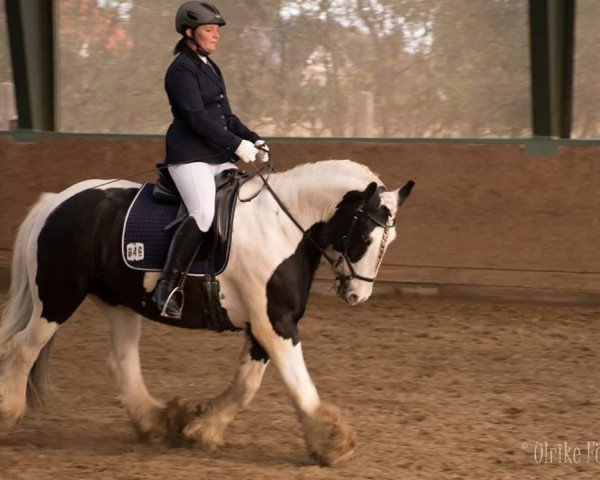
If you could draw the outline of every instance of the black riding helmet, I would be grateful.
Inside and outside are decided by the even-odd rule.
[[[214,24],[221,26],[227,25],[225,21],[216,7],[210,3],[201,1],[188,1],[179,7],[176,14],[175,25],[177,32],[185,36],[185,29],[190,28],[194,29],[201,25]]]

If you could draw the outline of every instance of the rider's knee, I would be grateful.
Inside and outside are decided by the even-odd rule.
[[[214,215],[214,212],[210,211],[211,212],[205,211],[193,211],[189,213],[195,220],[199,229],[203,232],[207,232],[211,227]]]

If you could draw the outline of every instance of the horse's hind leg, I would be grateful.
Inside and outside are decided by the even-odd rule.
[[[171,403],[167,406],[153,397],[148,391],[142,373],[139,352],[139,342],[141,335],[141,317],[126,307],[118,306],[111,306],[101,301],[96,301],[106,318],[110,327],[111,337],[111,350],[109,358],[109,365],[117,382],[119,393],[119,398],[129,415],[136,431],[142,440],[151,442],[164,441],[176,444],[180,441],[184,420],[177,420],[177,416],[183,415],[183,410],[176,403]]]
[[[259,388],[269,360],[267,355],[252,336],[248,334],[240,355],[238,369],[230,386],[219,396],[205,403],[198,406],[198,417],[192,421],[184,428],[184,435],[188,438],[199,443],[206,448],[213,449],[223,444],[223,435],[226,428],[233,420],[237,414],[248,406]]]
[[[48,321],[40,316],[41,306],[38,301],[34,303],[31,314],[25,327],[15,331],[15,329],[23,326],[12,322],[5,316],[3,327],[0,333],[0,434],[5,433],[18,423],[25,413],[27,401],[32,405],[41,404],[45,399],[49,385],[49,381],[47,373],[48,364],[49,342],[59,326],[57,323]]]

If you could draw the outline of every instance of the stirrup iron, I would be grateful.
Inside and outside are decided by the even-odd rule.
[[[171,291],[166,300],[164,304],[161,312],[161,316],[166,318],[177,319],[181,319],[182,312],[184,307],[185,297],[183,288],[183,284],[180,284]],[[180,308],[173,313],[167,313],[167,309],[171,301],[176,294],[181,294],[181,299]]]

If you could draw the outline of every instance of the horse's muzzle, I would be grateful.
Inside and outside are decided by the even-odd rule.
[[[354,293],[350,293],[345,296],[345,298],[347,303],[352,306],[357,304],[360,303],[360,299],[358,295]]]
[[[351,277],[347,276],[343,276],[337,278],[337,295],[346,301],[350,305],[355,305],[367,299],[363,299],[352,289],[351,282]]]

